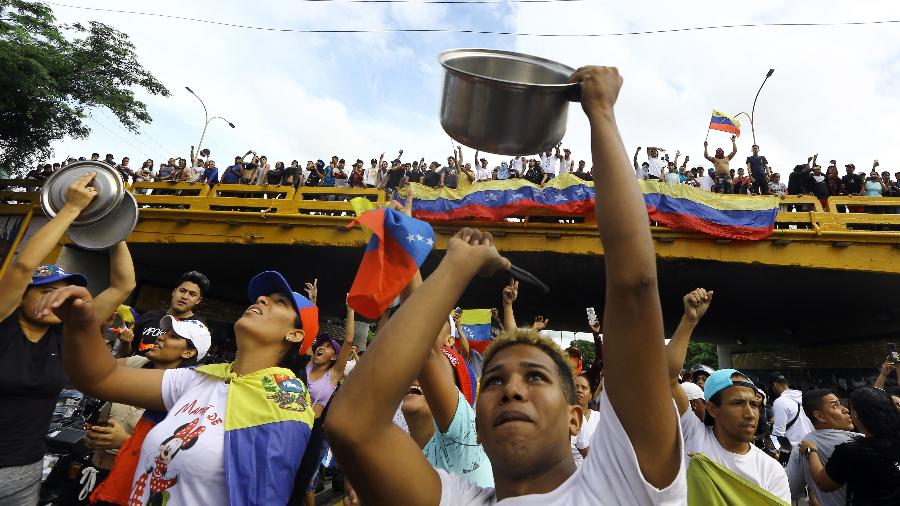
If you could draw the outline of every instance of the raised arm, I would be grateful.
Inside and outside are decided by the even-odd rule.
[[[99,332],[100,322],[96,316],[93,299],[85,287],[69,286],[49,292],[39,304],[36,313],[39,318],[52,312],[64,323],[64,346],[63,361],[65,372],[77,389],[91,396],[101,399],[153,410],[165,410],[161,390],[162,386],[163,370],[124,367],[116,364]]]
[[[517,328],[513,305],[517,298],[519,283],[516,279],[511,279],[509,284],[504,288],[502,293],[503,305],[503,326],[506,331],[515,331]]]
[[[736,136],[732,135],[731,139],[733,148],[731,152],[728,156],[728,160],[729,160],[733,159],[737,152],[736,140]]]
[[[93,303],[98,321],[106,321],[128,297],[136,286],[135,270],[130,252],[124,241],[113,246],[110,250],[110,286],[96,297]]]
[[[447,432],[454,418],[459,400],[459,390],[455,383],[450,365],[441,348],[443,341],[443,336],[439,335],[432,348],[419,375],[419,383],[435,422],[441,432]]]
[[[684,365],[691,336],[697,324],[709,307],[714,292],[699,288],[683,296],[684,313],[676,330],[666,348],[667,365],[672,395],[675,400],[680,414],[684,414],[689,406],[688,400],[678,381],[681,369]]]
[[[883,363],[881,367],[879,376],[876,379],[872,387],[879,389],[884,390],[886,383],[891,371],[895,368],[894,364],[888,360]]]
[[[25,244],[22,250],[11,263],[0,282],[0,319],[5,319],[19,307],[22,298],[31,281],[35,270],[51,252],[71,224],[96,195],[96,189],[86,186],[93,180],[94,172],[83,176],[66,190],[66,205],[48,222],[41,227]]]
[[[639,174],[640,171],[638,163],[638,156],[641,150],[641,147],[637,147],[636,151],[635,151],[633,159],[633,163],[634,169],[636,174]]]
[[[713,163],[715,163],[715,162],[714,158],[710,157],[708,153],[708,142],[704,140],[704,157],[709,161]]]
[[[355,334],[355,311],[347,304],[347,309],[345,325],[345,335],[343,345],[335,363],[329,372],[333,383],[337,384],[344,375],[347,362],[349,359]]]
[[[634,449],[644,478],[656,488],[666,487],[675,479],[681,466],[678,436],[678,424],[668,388],[662,316],[658,292],[655,254],[643,199],[627,164],[627,155],[616,124],[614,108],[622,83],[617,68],[585,67],[576,72],[571,79],[582,84],[582,106],[590,122],[594,180],[596,192],[596,218],[605,254],[606,292],[603,326],[605,331],[604,352],[607,395]],[[633,375],[634,368],[640,368],[643,374]]]
[[[414,504],[437,505],[441,496],[441,483],[436,471],[430,466],[418,446],[391,421],[396,408],[432,352],[435,338],[443,326],[445,318],[476,273],[489,274],[498,269],[508,269],[510,263],[493,248],[491,235],[465,227],[450,240],[445,257],[437,268],[386,323],[366,352],[366,359],[359,362],[331,403],[326,425],[330,444],[346,475],[354,485],[364,504]]]
[[[460,349],[461,353],[466,360],[470,360],[470,354],[471,350],[469,342],[462,325],[460,319],[460,315],[454,315],[454,319],[453,321],[457,331],[459,337]]]

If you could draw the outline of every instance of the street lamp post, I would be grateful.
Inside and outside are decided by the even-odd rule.
[[[754,119],[755,107],[759,96],[766,82],[774,73],[774,69],[769,69],[754,99],[751,112],[748,116],[746,112],[740,112],[735,115],[736,117],[742,114],[748,117],[750,121],[752,134],[754,145],[756,145]]]
[[[199,100],[204,110],[205,119],[204,126],[201,133],[200,139],[197,145],[196,154],[198,154],[202,148],[202,144],[207,128],[211,121],[218,119],[225,121],[231,128],[235,128],[235,125],[222,116],[215,116],[211,118],[208,117],[208,112],[204,102],[202,100],[190,87],[185,86],[185,89]],[[196,165],[196,155],[192,154],[192,167]]]

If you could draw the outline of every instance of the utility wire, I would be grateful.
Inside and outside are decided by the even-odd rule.
[[[590,33],[544,33],[496,31],[465,29],[442,29],[426,28],[404,29],[307,29],[271,27],[248,25],[183,16],[146,12],[78,6],[51,2],[45,2],[51,5],[67,8],[123,14],[149,16],[222,26],[241,29],[273,32],[317,34],[409,33],[469,34],[556,38],[594,38],[636,36],[712,30],[724,30],[746,28],[785,27],[820,27],[853,26],[899,24],[900,20],[881,20],[834,22],[801,22],[733,24],[660,29],[624,32]],[[333,2],[337,1],[352,2],[395,2],[399,0],[300,0],[304,1]],[[464,3],[489,2],[489,0],[459,1],[458,3]],[[575,0],[543,0],[547,2],[573,1]],[[517,0],[522,3],[528,0]],[[452,0],[439,0],[449,2]],[[529,0],[535,2],[539,0]]]
[[[127,138],[128,137],[132,138],[142,146],[150,150],[149,153],[154,154],[154,156],[162,154],[162,153],[159,149],[144,142],[140,137],[140,136],[122,126],[118,119],[104,109],[101,109],[101,111],[106,118],[110,120],[115,127],[120,131],[125,133]],[[147,154],[147,151],[142,153]]]
[[[101,122],[95,117],[89,114],[88,117],[95,123],[111,134],[118,138],[133,148],[144,156],[147,156],[147,158],[151,158],[143,149],[137,146],[111,129]]]

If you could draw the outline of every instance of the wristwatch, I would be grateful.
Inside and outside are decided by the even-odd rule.
[[[805,453],[805,457],[809,457],[811,453],[819,453],[817,449],[815,448],[807,447]]]

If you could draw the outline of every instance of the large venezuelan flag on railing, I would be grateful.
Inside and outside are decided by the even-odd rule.
[[[719,194],[682,184],[669,184],[653,180],[641,180],[640,184],[650,219],[672,228],[697,230],[714,236],[733,239],[752,240],[763,239],[772,233],[778,209],[778,196],[725,195]]]
[[[442,188],[435,189],[422,185],[415,184],[413,209],[414,217],[428,221],[450,221],[462,219],[477,219],[497,221],[529,209],[546,209],[571,214],[583,214],[592,211],[594,195],[593,185],[570,174],[565,174],[550,181],[543,188],[524,179],[496,180],[475,183],[465,191]]]
[[[499,221],[530,209],[545,209],[567,215],[585,214],[594,211],[594,190],[592,182],[582,180],[571,174],[565,174],[554,179],[543,188],[521,179],[475,183],[466,190],[435,189],[415,184],[413,209],[414,217],[430,222],[469,220]],[[696,230],[718,237],[746,240],[760,240],[771,234],[778,210],[778,198],[774,196],[723,195],[680,184],[669,184],[655,180],[639,180],[650,219],[669,227]]]

